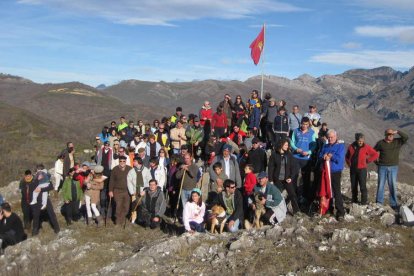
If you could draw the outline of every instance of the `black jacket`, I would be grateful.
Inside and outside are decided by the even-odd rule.
[[[280,153],[273,150],[272,151],[269,161],[269,181],[275,183],[275,184],[280,182],[279,179],[281,164],[282,157]],[[294,176],[296,169],[296,161],[291,152],[286,152],[288,153],[285,153],[286,160],[285,175],[285,179],[291,178]]]
[[[289,132],[289,123],[288,116],[286,115],[277,115],[274,120],[273,129],[276,132]]]
[[[22,222],[20,218],[15,213],[11,213],[11,214],[8,218],[4,217],[3,218],[0,222],[0,234],[8,234],[10,238],[10,236],[14,237],[14,238],[13,242],[16,243],[20,242],[24,239],[26,235],[25,235]]]
[[[244,212],[243,207],[243,197],[241,193],[238,189],[236,189],[234,195],[234,209],[233,213],[228,219],[228,221],[235,220],[239,219],[240,223],[243,223]],[[226,210],[225,200],[224,199],[225,193],[224,191],[220,194],[219,195],[218,199],[219,205],[220,205]]]
[[[253,148],[248,152],[247,163],[248,164],[252,164],[254,169],[254,173],[259,173],[263,171],[266,171],[267,165],[267,156],[265,151],[261,148],[253,149]]]

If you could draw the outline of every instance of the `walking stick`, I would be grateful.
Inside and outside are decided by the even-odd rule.
[[[109,211],[109,207],[110,209],[112,197],[111,196],[107,207],[105,218],[105,223],[104,221],[105,224],[105,228],[107,226],[107,222]]]
[[[176,222],[177,216],[177,212],[179,207],[180,199],[181,196],[183,183],[185,178],[186,172],[184,171],[182,179],[180,184],[180,188],[178,197],[176,206],[174,220],[174,225]]]

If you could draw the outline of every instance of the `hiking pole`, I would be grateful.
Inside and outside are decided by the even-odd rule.
[[[107,207],[105,218],[105,227],[107,227],[107,222],[109,211],[109,207],[110,209],[112,197],[111,196]]]
[[[174,225],[176,222],[177,216],[177,212],[179,207],[180,199],[181,196],[183,183],[185,178],[186,172],[184,171],[182,179],[180,184],[180,188],[177,201],[175,212],[174,221]]]

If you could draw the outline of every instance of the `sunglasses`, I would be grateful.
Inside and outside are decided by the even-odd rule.
[[[235,189],[237,187],[235,186],[229,186],[229,189]]]

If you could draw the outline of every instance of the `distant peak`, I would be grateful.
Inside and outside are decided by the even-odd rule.
[[[96,86],[96,89],[101,90],[103,90],[107,88],[108,87],[104,84],[99,84],[101,85]]]
[[[306,81],[312,81],[316,79],[316,78],[310,75],[305,73],[305,74],[300,75],[297,79],[299,80]]]

